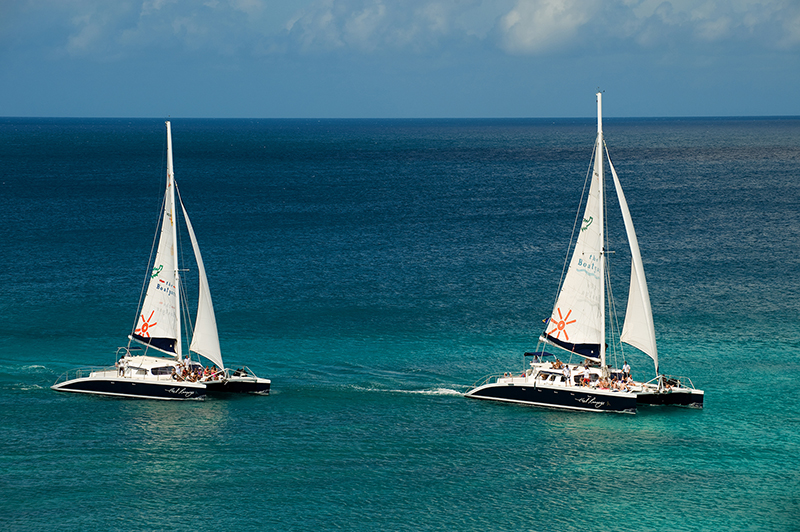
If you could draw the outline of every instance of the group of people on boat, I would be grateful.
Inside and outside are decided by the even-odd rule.
[[[626,360],[624,362],[621,371],[615,371],[610,373],[610,375],[601,375],[597,378],[593,379],[588,360],[583,367],[583,371],[579,373],[580,366],[571,367],[556,358],[550,365],[550,369],[555,370],[560,370],[563,376],[563,381],[565,386],[579,385],[585,387],[592,387],[610,390],[630,391],[635,384],[631,375],[631,369]],[[540,378],[546,378],[546,374],[540,374]]]
[[[172,379],[180,382],[185,381],[191,382],[204,381],[219,380],[222,372],[214,365],[210,367],[204,367],[198,364],[192,364],[189,360],[178,362],[178,368],[172,368]]]
[[[604,389],[626,391],[630,391],[634,383],[630,375],[626,378],[616,373],[613,378],[609,379],[608,377],[601,377],[595,386]],[[591,384],[583,383],[584,386],[588,386]]]

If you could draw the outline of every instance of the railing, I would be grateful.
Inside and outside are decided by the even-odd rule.
[[[488,383],[493,379],[497,380],[499,378],[503,377],[503,374],[490,374],[475,382],[470,388],[471,389],[478,388],[476,387],[482,386]]]
[[[127,364],[124,367],[124,372],[119,377],[127,379],[134,379],[153,381],[151,380],[162,381],[175,381],[172,373],[153,373],[153,367],[136,366]]]
[[[114,376],[122,379],[168,381],[174,381],[172,374],[167,374],[153,375],[149,368],[137,366],[127,365],[124,368],[124,373],[120,374],[119,368],[115,366],[103,366],[85,367],[69,370],[59,376],[53,385],[79,378],[89,377],[93,373],[105,372],[112,373]]]
[[[118,377],[128,379],[168,381],[176,380],[171,373],[161,374],[154,374],[149,370],[152,368],[126,364],[124,367],[124,373],[120,375],[120,370],[115,366],[99,366],[83,367],[69,370],[59,376],[53,385],[75,379],[89,377],[92,373],[103,372],[109,372]],[[209,375],[202,375],[196,382],[203,382],[215,380],[215,376],[221,380],[227,379],[232,376],[243,376],[257,378],[257,376],[248,366],[242,366],[237,369],[232,369],[218,370]],[[177,382],[192,381],[178,377]]]
[[[54,384],[55,385],[59,384],[59,383],[74,379],[88,377],[94,372],[117,371],[117,368],[113,366],[107,366],[103,367],[97,366],[92,367],[85,367],[69,370],[58,377]]]
[[[236,369],[230,368],[225,368],[225,378],[234,377],[249,377],[258,378],[256,374],[246,366],[241,366]]]
[[[660,381],[665,385],[673,387],[690,389],[694,390],[695,388],[690,378],[681,376],[660,375],[643,384],[643,386],[660,387]]]

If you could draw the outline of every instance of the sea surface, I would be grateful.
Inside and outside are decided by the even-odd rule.
[[[461,395],[486,374],[524,369],[523,353],[534,348],[553,305],[595,139],[595,119],[505,120],[172,120],[176,180],[203,250],[227,366],[246,366],[272,381],[272,395],[187,402],[106,399],[51,391],[57,376],[78,366],[109,365],[133,327],[161,202],[165,171],[164,119],[0,119],[0,496],[0,530],[175,531],[265,530],[648,531],[800,530],[800,118],[604,119],[606,142],[630,204],[649,283],[662,373],[687,377],[706,393],[704,409],[646,407],[634,415],[573,413],[466,399]],[[616,305],[624,310],[629,260],[615,204],[608,211]],[[638,380],[654,376],[652,360],[630,348],[624,354]]]

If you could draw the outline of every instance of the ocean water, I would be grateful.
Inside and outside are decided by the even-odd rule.
[[[800,246],[800,118],[604,119],[605,138],[631,208],[647,273],[663,372],[688,377],[706,392],[705,409],[642,408],[636,416],[572,413],[465,399],[461,394],[486,374],[521,369],[551,310],[595,137],[595,120],[172,120],[176,177],[203,251],[227,365],[246,365],[273,382],[272,395],[181,403],[108,399],[53,392],[49,387],[67,368],[111,363],[133,325],[160,206],[165,164],[164,120],[2,118],[0,122],[0,246],[4,267],[0,273],[0,493],[2,530],[451,530],[618,531],[800,530],[800,410],[796,376],[800,375]],[[610,224],[615,292],[624,308],[628,259],[619,221]],[[653,376],[653,362],[637,352],[625,352],[637,379]]]

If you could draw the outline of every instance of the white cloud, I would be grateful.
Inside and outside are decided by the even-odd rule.
[[[60,46],[59,52],[74,56],[92,55],[97,49],[106,49],[106,58],[119,57],[115,46],[109,46],[114,40],[116,31],[121,20],[128,18],[130,14],[130,8],[123,2],[106,5],[80,4],[81,9],[71,10],[74,14],[70,17],[64,44]]]
[[[342,35],[345,41],[354,46],[369,49],[376,45],[373,39],[374,35],[386,29],[389,25],[386,20],[387,12],[386,5],[380,2],[374,4],[365,6],[357,12],[352,13],[350,17],[345,20],[342,30]]]
[[[92,15],[85,15],[73,18],[72,22],[76,29],[68,38],[66,48],[69,53],[73,55],[83,53],[91,47],[94,42],[96,42],[102,33],[102,25],[93,20]]]
[[[317,0],[290,19],[286,25],[288,41],[307,52],[350,49],[360,52],[387,50],[423,51],[437,48],[445,43],[477,38],[487,47],[496,47],[513,54],[538,54],[597,45],[617,44],[631,50],[667,45],[680,47],[706,43],[748,42],[755,48],[794,45],[800,40],[798,25],[787,22],[797,20],[800,2],[793,0],[630,0],[420,0]]]
[[[234,9],[248,14],[253,17],[257,17],[261,15],[267,7],[261,0],[231,0],[231,5]],[[218,0],[213,1],[214,6],[219,4]]]
[[[716,17],[712,17],[703,20],[696,25],[696,34],[699,39],[709,41],[717,41],[722,40],[730,36],[734,29],[735,23],[731,16],[723,15]]]
[[[505,49],[512,52],[522,52],[537,53],[549,50],[566,44],[573,40],[580,28],[589,22],[597,8],[595,0],[520,0],[514,8],[501,19],[500,28],[503,37],[502,44]]]
[[[446,52],[465,45],[514,54],[548,54],[565,50],[578,51],[617,47],[626,51],[691,48],[698,46],[717,46],[719,50],[741,45],[751,50],[790,50],[800,48],[800,0],[305,0],[37,0],[33,0],[23,8],[19,6],[8,14],[14,19],[0,23],[0,41],[45,48],[45,54],[66,54],[104,60],[116,60],[161,49],[176,57],[182,52],[208,51],[208,58],[285,53],[290,50],[323,55],[329,52],[371,54],[387,51],[425,55],[434,52]]]
[[[480,13],[477,25],[483,34],[487,34],[484,3],[496,7],[505,3],[501,0],[472,0],[468,1],[450,0],[410,0],[401,2],[397,0],[320,0],[298,13],[286,25],[289,40],[298,44],[303,51],[323,52],[327,49],[350,48],[364,52],[383,50],[405,50],[417,52],[437,47],[449,39],[462,39],[478,33],[472,23]],[[497,9],[495,17],[500,15]]]
[[[518,0],[516,5],[501,18],[498,26],[501,47],[510,52],[536,54],[555,50],[617,43],[632,51],[639,47],[649,48],[667,45],[679,48],[706,44],[735,45],[745,44],[754,49],[786,48],[800,44],[800,3],[796,0],[602,0]]]
[[[778,43],[781,48],[791,48],[800,45],[800,9],[796,9],[792,12],[787,14],[783,21],[783,31],[779,40]]]

